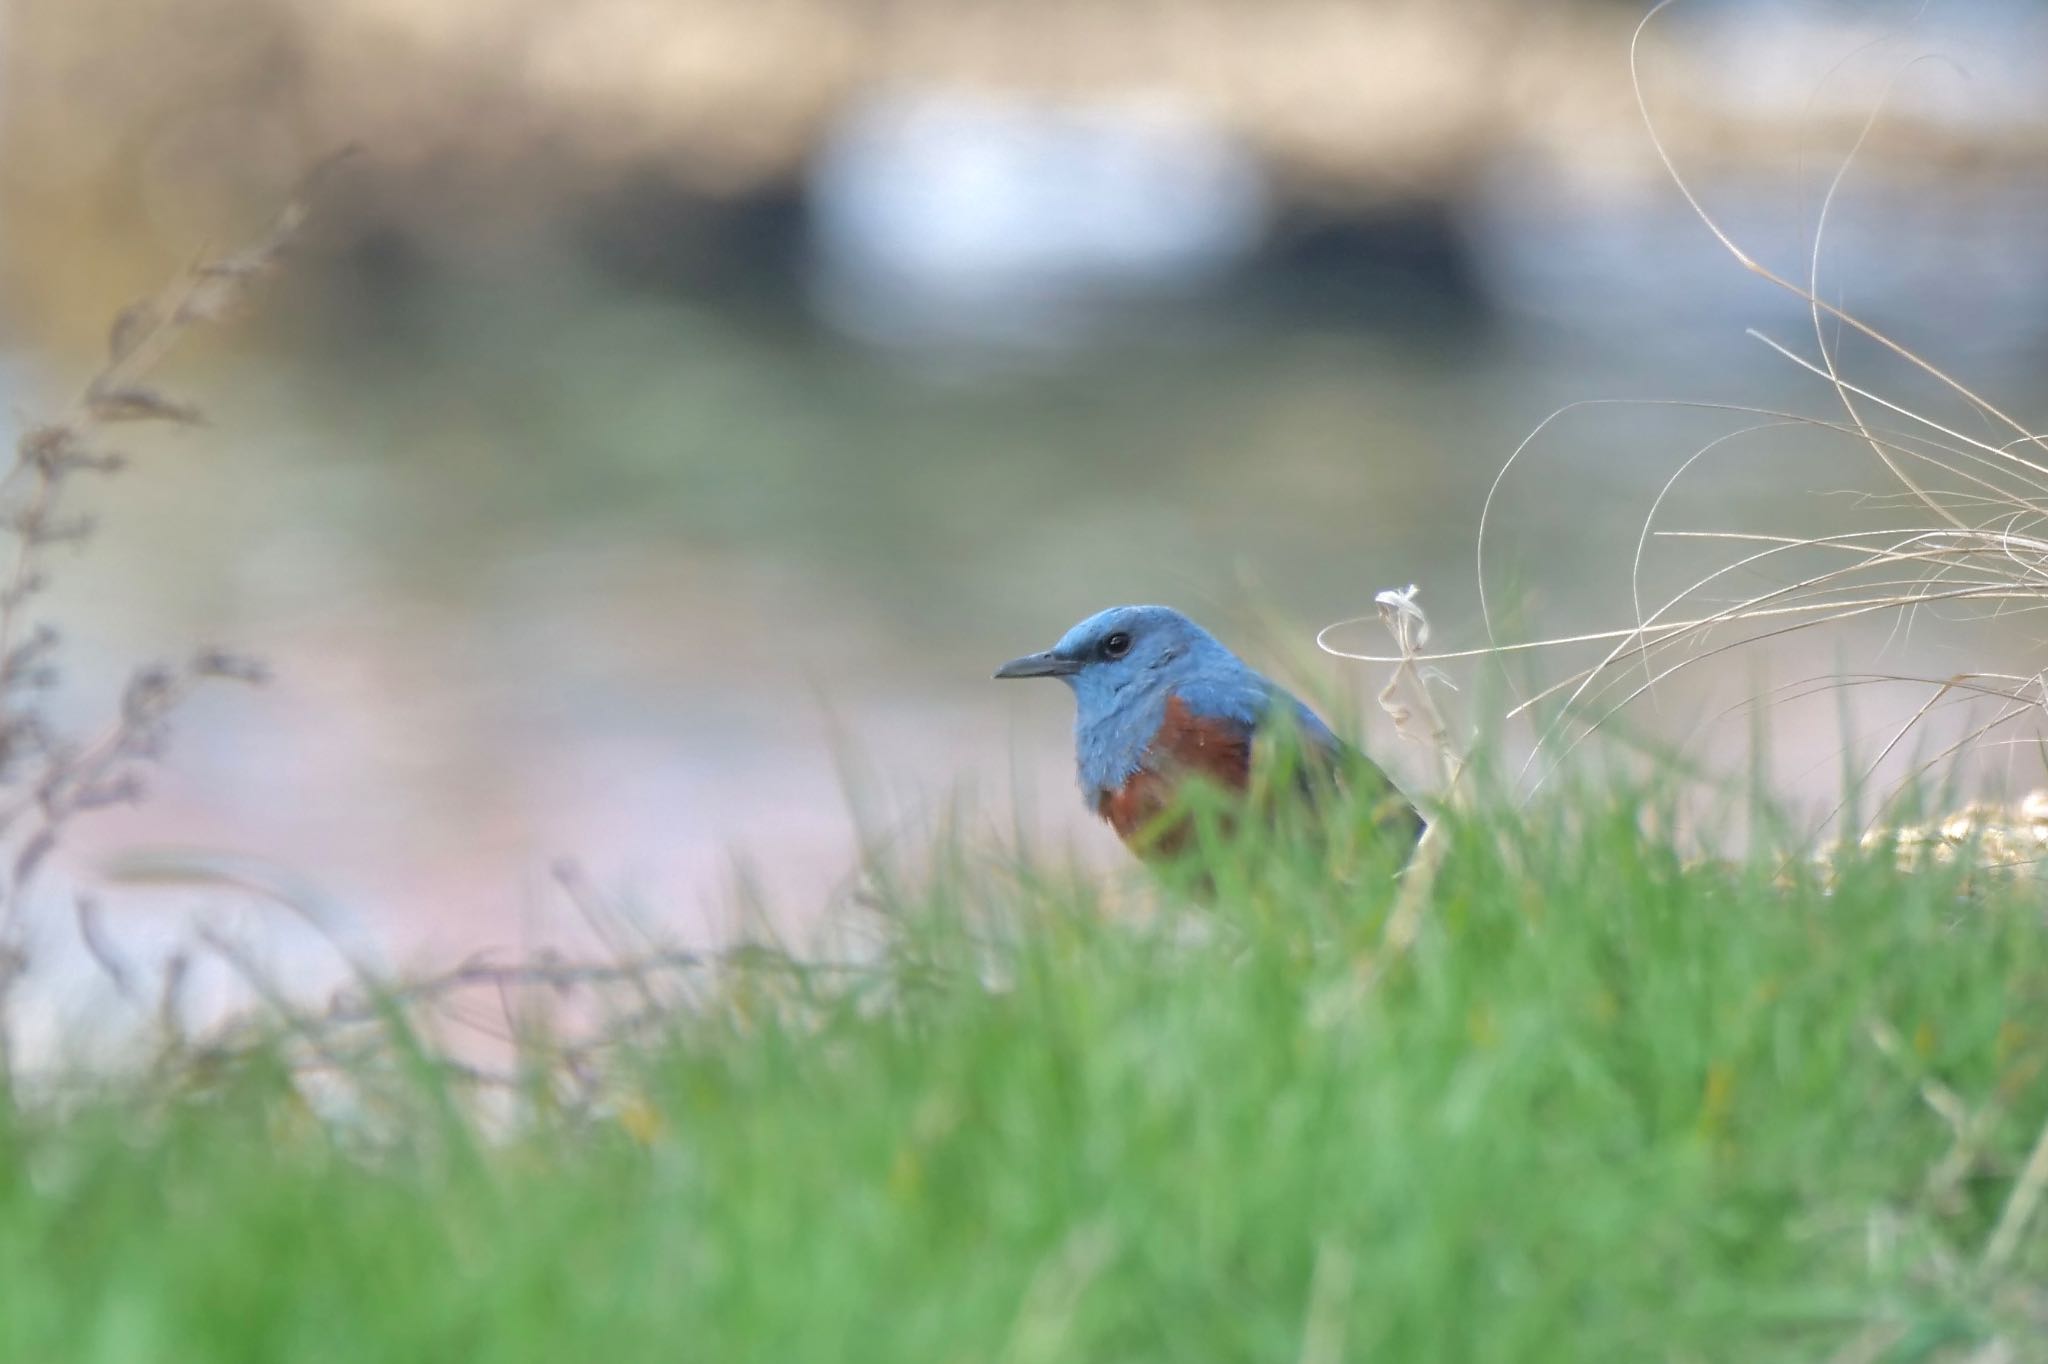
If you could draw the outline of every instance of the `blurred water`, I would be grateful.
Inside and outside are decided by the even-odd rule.
[[[1410,290],[1344,319],[1248,284],[1131,308],[1065,348],[866,348],[785,309],[623,288],[562,251],[452,262],[420,278],[400,308],[360,306],[341,261],[315,262],[272,303],[279,329],[182,377],[213,414],[211,429],[161,440],[103,497],[103,538],[62,576],[80,719],[111,700],[127,662],[214,640],[263,653],[278,677],[263,693],[212,692],[193,705],[150,805],[103,819],[70,854],[74,876],[135,845],[208,848],[291,867],[400,957],[575,935],[544,872],[569,855],[686,937],[728,932],[742,867],[785,926],[811,923],[855,862],[854,807],[914,848],[930,820],[963,807],[974,825],[1025,825],[1113,866],[1122,856],[1073,795],[1064,691],[990,683],[988,669],[1109,602],[1160,599],[1189,609],[1250,655],[1359,718],[1392,767],[1419,771],[1369,705],[1381,673],[1313,654],[1314,628],[1370,609],[1375,590],[1419,582],[1445,646],[1478,643],[1473,543],[1482,498],[1509,451],[1552,410],[1586,398],[1681,398],[1830,412],[1827,392],[1741,333],[1756,322],[1798,340],[1803,314],[1737,268],[1679,211],[1551,207],[1510,192],[1477,201],[1464,225],[1492,303],[1481,313]],[[1652,405],[1590,409],[1557,425],[1504,487],[1492,564],[1532,630],[1590,629],[1629,618],[1628,561],[1650,499],[1679,462],[1739,418]],[[1967,203],[1845,206],[1854,300],[2024,412],[2037,386],[2048,285],[2022,231],[2030,186]],[[1690,482],[1669,523],[1817,530],[1857,514],[1833,489],[1871,486],[1867,458],[1845,444],[1778,434],[1732,453]],[[1746,186],[1728,193],[1733,212],[1797,268],[1801,202]],[[217,891],[174,890],[114,900],[136,926],[213,903]],[[1954,648],[1936,622],[1886,657],[1942,669]],[[1824,667],[1876,644],[1854,635],[1812,645],[1789,666]],[[1949,253],[1957,220],[2008,224],[1966,260]],[[1816,790],[1833,781],[1826,735],[1800,735]],[[1652,723],[1685,734],[1700,715],[1682,706]],[[1909,391],[1911,377],[1860,352],[1857,359]],[[1683,581],[1683,553],[1650,580]]]

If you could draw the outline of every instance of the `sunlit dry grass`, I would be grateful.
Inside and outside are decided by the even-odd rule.
[[[1486,645],[1427,656],[1425,661],[1480,660],[1497,665],[1561,651],[1593,649],[1596,660],[1512,692],[1501,719],[1533,724],[1534,740],[1524,775],[1533,788],[1552,780],[1576,751],[1681,675],[1712,671],[1818,631],[1887,625],[1899,639],[1925,614],[2002,632],[2001,646],[2048,601],[2048,440],[1959,379],[1822,295],[1821,265],[1829,212],[1883,111],[1875,108],[1829,183],[1816,220],[1803,280],[1757,260],[1718,222],[1660,140],[1640,65],[1643,38],[1674,0],[1666,0],[1641,21],[1632,53],[1634,87],[1645,128],[1674,185],[1737,267],[1802,300],[1812,321],[1811,350],[1753,332],[1756,339],[1824,385],[1838,412],[1821,414],[1672,399],[1648,405],[1727,413],[1742,425],[1702,445],[1667,477],[1644,517],[1626,572],[1635,609],[1627,625],[1526,641],[1503,638],[1488,557],[1507,478],[1563,420],[1591,409],[1640,405],[1616,399],[1571,404],[1542,421],[1503,464],[1480,516],[1476,565]],[[1916,696],[1896,727],[1856,750],[1848,784],[1854,796],[1885,774],[1867,815],[1876,818],[1937,782],[1984,771],[1987,759],[2017,756],[2029,787],[2048,783],[2041,723],[2048,709],[2048,671],[2015,672],[1986,665],[1931,677],[1877,666],[1845,668],[1771,689],[1750,703],[1772,709],[1821,694],[1904,687]],[[1812,431],[1867,451],[1875,478],[1858,503],[1871,527],[1811,536],[1669,526],[1690,488],[1727,450],[1762,433]],[[1951,419],[1893,400],[1842,371],[1839,359],[1843,335],[1851,333],[1905,363],[1953,400],[1960,415]],[[1644,582],[1662,547],[1725,548],[1725,558],[1660,600],[1646,597]],[[1377,663],[1399,663],[1398,656],[1333,642],[1334,625],[1320,639],[1329,652]],[[1788,496],[1810,493],[1792,464],[1779,474]],[[1928,743],[1929,722],[1953,714],[1959,722]],[[1694,752],[1729,732],[1709,724],[1695,741]],[[1716,717],[1725,722],[1751,713],[1747,705]],[[2017,828],[2026,821],[2006,810],[2000,824]]]

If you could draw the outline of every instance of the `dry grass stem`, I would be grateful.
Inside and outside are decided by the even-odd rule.
[[[125,307],[109,329],[106,358],[65,414],[27,429],[16,444],[14,461],[0,475],[0,530],[13,537],[13,550],[0,569],[0,868],[0,960],[19,964],[0,973],[0,1038],[6,1037],[8,995],[27,967],[19,920],[36,878],[74,820],[100,808],[137,801],[143,793],[143,770],[163,752],[171,716],[194,686],[211,679],[260,682],[263,668],[251,660],[209,648],[176,665],[150,665],[136,671],[121,694],[116,714],[99,734],[80,739],[63,735],[50,718],[52,693],[63,681],[57,664],[63,636],[52,622],[31,620],[33,605],[51,584],[53,550],[89,541],[94,523],[65,505],[74,478],[113,476],[126,466],[126,456],[104,446],[111,428],[136,421],[192,425],[204,421],[198,407],[152,386],[155,373],[186,335],[233,312],[275,267],[308,218],[310,193],[339,157],[320,163],[262,232],[240,250],[192,265],[155,297]],[[87,948],[117,986],[132,997],[134,985],[100,936],[91,902],[80,902],[78,921]],[[0,1053],[0,1091],[11,1071]]]
[[[1466,761],[1452,740],[1449,725],[1431,690],[1434,684],[1451,685],[1442,672],[1424,660],[1429,634],[1429,622],[1418,601],[1418,587],[1411,585],[1403,590],[1385,590],[1375,596],[1382,621],[1394,638],[1400,659],[1377,699],[1404,738],[1429,745],[1440,762],[1443,780],[1442,802],[1447,806],[1456,798]],[[1402,875],[1401,886],[1382,933],[1383,948],[1402,953],[1413,944],[1449,843],[1438,820],[1429,821]]]
[[[1597,400],[1566,405],[1541,421],[1502,464],[1482,506],[1475,562],[1485,646],[1431,654],[1400,647],[1391,654],[1335,647],[1330,627],[1317,641],[1331,653],[1407,670],[1424,664],[1598,647],[1597,658],[1559,678],[1520,689],[1510,677],[1508,718],[1536,722],[1537,734],[1522,775],[1531,791],[1551,779],[1584,742],[1683,673],[1816,630],[1889,621],[1887,648],[1906,640],[1922,618],[2004,624],[2048,607],[2048,439],[1923,357],[1820,295],[1823,234],[1851,167],[1878,124],[1885,100],[1872,109],[1826,186],[1801,282],[1758,261],[1723,228],[1685,179],[1657,133],[1641,75],[1642,36],[1673,1],[1665,0],[1644,16],[1631,49],[1631,72],[1642,121],[1669,177],[1716,242],[1745,269],[1803,302],[1814,330],[1816,358],[1752,331],[1765,346],[1826,384],[1840,409],[1835,418],[1739,405],[1660,400]],[[1660,485],[1641,524],[1630,569],[1633,625],[1518,641],[1502,639],[1489,583],[1488,550],[1509,476],[1555,424],[1574,412],[1629,406],[1720,411],[1749,420],[1693,450]],[[1840,437],[1869,452],[1884,487],[1865,491],[1857,507],[1886,521],[1870,529],[1815,535],[1775,535],[1740,529],[1665,527],[1683,488],[1712,457],[1748,438],[1791,428]],[[2048,720],[2048,692],[2040,675],[1982,666],[1916,679],[1931,692],[1864,766],[1866,783],[1903,758],[1928,722],[1956,701],[1985,702],[1994,713],[1890,781],[1878,814],[1944,763],[2019,753],[2010,736]],[[1989,438],[1885,396],[1843,374],[1836,331],[1860,335],[1910,365],[2000,436]],[[1727,557],[1656,603],[1646,599],[1645,580],[1655,550],[1664,546],[1727,549]],[[1868,668],[1834,680],[1837,687],[1864,686],[1881,671]],[[1814,695],[1828,683],[1774,696]]]
[[[2048,1190],[2048,1125],[2044,1125],[2033,1146],[2030,1155],[2004,1205],[1984,1254],[1982,1268],[1986,1276],[1996,1276],[2006,1268]]]

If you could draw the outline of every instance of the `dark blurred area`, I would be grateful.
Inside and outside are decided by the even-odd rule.
[[[1370,609],[1375,590],[1419,582],[1445,645],[1478,643],[1473,553],[1480,504],[1509,451],[1558,406],[1627,396],[1825,409],[1829,394],[1742,332],[1812,340],[1804,305],[1743,272],[1685,206],[1638,114],[1628,61],[1637,5],[1508,0],[16,0],[0,33],[0,271],[9,398],[25,412],[61,401],[123,302],[263,217],[323,153],[361,144],[264,308],[177,372],[214,424],[156,449],[108,493],[103,536],[63,583],[77,674],[114,690],[126,662],[205,637],[268,655],[274,687],[200,703],[154,804],[108,825],[107,843],[185,841],[284,861],[436,945],[515,934],[535,867],[573,853],[691,929],[713,930],[740,858],[798,919],[852,861],[847,772],[909,829],[964,784],[996,821],[1016,793],[1034,826],[1105,854],[1068,788],[1065,698],[986,687],[987,669],[1113,601],[1168,600],[1315,692],[1346,698],[1392,766],[1419,769],[1373,721],[1374,670],[1314,655],[1313,628]],[[1803,280],[1825,192],[1850,152],[1817,267],[1821,289],[2029,416],[2048,333],[2048,254],[2039,249],[2048,167],[2048,15],[2012,0],[1890,5],[1700,1],[1675,6],[1643,39],[1642,86],[1667,153],[1746,250]],[[1616,406],[1559,424],[1507,486],[1493,563],[1533,629],[1586,629],[1628,618],[1628,563],[1651,498],[1727,414]],[[1692,520],[1819,527],[1864,476],[1858,453],[1783,436],[1752,445],[1688,483]],[[1843,354],[1913,396],[1915,377],[1860,343]]]

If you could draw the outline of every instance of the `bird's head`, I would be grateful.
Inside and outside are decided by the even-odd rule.
[[[995,678],[1059,677],[1075,691],[1083,711],[1112,708],[1121,701],[1177,684],[1206,667],[1230,666],[1236,660],[1207,631],[1179,612],[1163,606],[1114,606],[1076,624],[1050,649],[1011,660],[995,671]]]

